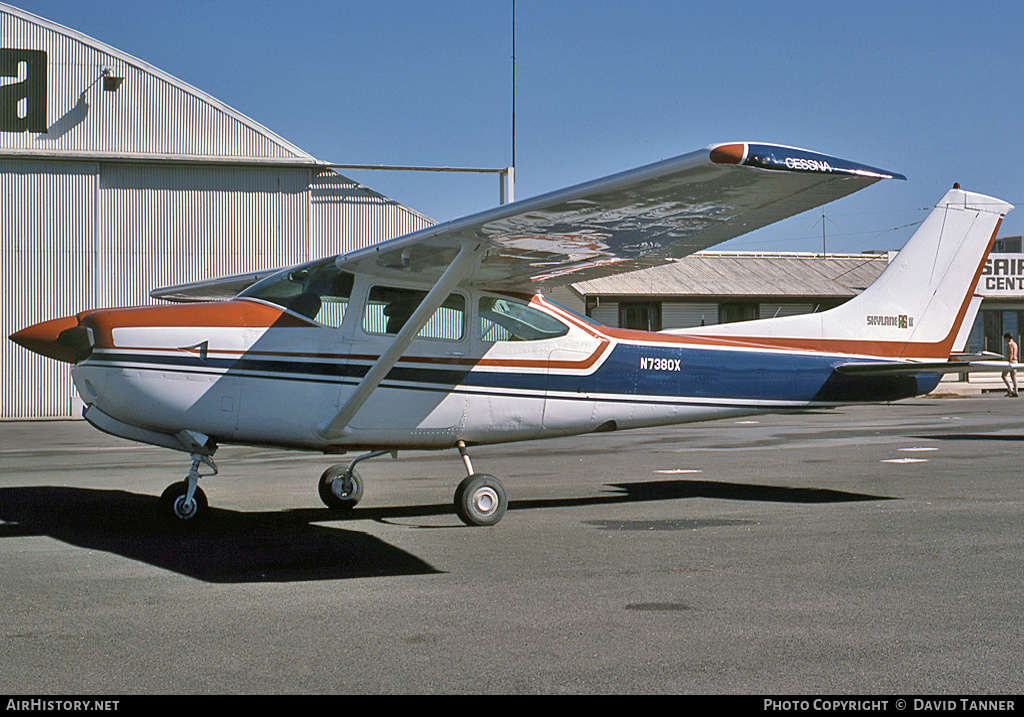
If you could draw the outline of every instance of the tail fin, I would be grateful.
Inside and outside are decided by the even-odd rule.
[[[687,333],[747,340],[764,345],[856,355],[917,360],[947,360],[965,320],[970,317],[975,288],[1004,215],[1014,207],[1001,200],[953,188],[942,199],[877,280],[855,298],[834,309],[820,313],[703,327]]]

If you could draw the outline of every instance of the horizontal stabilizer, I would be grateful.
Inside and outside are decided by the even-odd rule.
[[[230,300],[244,290],[258,281],[280,270],[272,269],[243,274],[200,281],[155,289],[150,292],[151,298],[178,303],[221,301]]]
[[[1024,364],[1012,363],[1005,361],[978,360],[973,361],[897,362],[852,362],[836,366],[835,370],[841,374],[868,376],[903,376],[985,372],[990,373],[1024,369]]]

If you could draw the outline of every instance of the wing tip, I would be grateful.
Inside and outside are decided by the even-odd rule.
[[[714,146],[710,152],[710,159],[713,163],[720,164],[733,164],[737,165],[741,164],[746,160],[747,152],[747,145],[742,143],[727,144]]]
[[[710,146],[709,158],[711,162],[717,164],[741,165],[776,171],[784,171],[806,173],[820,173],[862,177],[869,180],[889,179],[906,180],[904,175],[894,172],[804,149],[776,144],[726,143]]]

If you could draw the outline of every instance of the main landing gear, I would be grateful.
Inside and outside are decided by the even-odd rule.
[[[505,513],[508,503],[504,487],[498,479],[491,475],[475,473],[464,442],[459,440],[457,446],[468,474],[455,490],[454,501],[455,512],[464,523],[470,526],[489,526],[497,524]],[[329,467],[320,478],[318,489],[321,499],[329,508],[347,510],[355,506],[362,496],[363,482],[355,467],[361,461],[386,454],[391,451],[379,450],[359,456],[346,466],[340,464]]]
[[[459,440],[457,446],[467,471],[467,477],[461,481],[455,492],[454,500],[456,513],[463,522],[470,526],[491,526],[498,523],[507,509],[507,499],[504,488],[500,481],[492,475],[475,473],[464,442]]]

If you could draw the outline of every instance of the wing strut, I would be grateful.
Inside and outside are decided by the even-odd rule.
[[[335,416],[318,426],[317,431],[323,438],[335,438],[348,434],[347,425],[401,357],[411,343],[453,290],[470,272],[486,247],[481,241],[473,244],[463,241],[458,254],[395,337],[392,342],[366,374],[353,393],[340,408]]]

